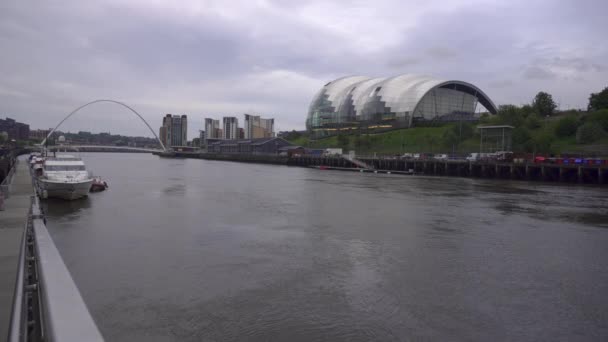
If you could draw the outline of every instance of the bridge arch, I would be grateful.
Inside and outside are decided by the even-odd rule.
[[[139,113],[129,106],[121,102],[115,100],[105,99],[99,99],[87,103],[77,108],[70,113],[62,120],[53,129],[42,142],[41,145],[44,145],[49,137],[60,127],[60,125],[80,110],[90,105],[101,102],[108,102],[117,104],[122,106],[128,109],[142,120],[145,124],[150,130],[154,136],[158,141],[162,148],[162,149],[166,151],[166,148],[155,132],[148,123]]]

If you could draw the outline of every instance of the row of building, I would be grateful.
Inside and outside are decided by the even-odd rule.
[[[0,119],[0,133],[5,132],[9,140],[19,140],[23,141],[28,140],[37,141],[41,141],[47,137],[51,130],[49,129],[30,129],[29,124],[22,123],[15,120],[7,117],[6,119]]]
[[[205,118],[204,123],[204,130],[202,130],[200,136],[201,142],[211,139],[218,139],[229,140],[246,139],[269,138],[274,137],[274,119],[265,119],[255,115],[248,114],[244,114],[243,127],[240,127],[238,117],[223,117],[221,127],[220,125],[220,121],[212,118]]]
[[[198,147],[206,147],[209,141],[228,140],[271,138],[275,137],[274,126],[274,119],[266,119],[256,115],[244,114],[243,127],[240,127],[238,117],[223,117],[222,121],[220,126],[220,120],[209,118],[204,118],[204,130],[200,130]],[[187,132],[188,126],[188,120],[187,115],[178,115],[166,114],[163,118],[159,133],[159,138],[166,147],[188,146],[193,144],[188,142]]]
[[[18,122],[13,119],[7,117],[6,119],[0,119],[0,132],[6,132],[7,136],[9,140],[29,140],[30,129],[28,124]]]

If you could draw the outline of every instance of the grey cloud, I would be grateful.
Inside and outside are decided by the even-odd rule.
[[[547,61],[543,61],[548,64],[557,67],[561,67],[571,69],[580,72],[586,72],[590,71],[597,72],[601,71],[604,69],[602,65],[595,63],[590,62],[583,58],[565,58],[555,57],[554,59]]]
[[[388,67],[393,68],[399,68],[408,67],[419,63],[422,61],[418,58],[414,57],[407,57],[403,58],[396,58],[392,59],[387,62]]]
[[[326,1],[298,2],[279,0],[264,2],[264,6],[255,6],[250,2],[228,5],[212,3],[221,10],[176,11],[171,3],[103,0],[95,3],[73,1],[68,3],[38,2],[35,6],[23,1],[0,1],[0,112],[33,123],[34,128],[52,126],[65,114],[82,103],[101,97],[116,98],[134,106],[155,126],[166,111],[192,115],[191,135],[201,128],[203,116],[237,115],[250,110],[277,116],[277,127],[287,129],[302,128],[309,100],[327,80],[350,74],[390,76],[396,73],[426,73],[442,78],[462,79],[490,89],[490,96],[498,103],[527,101],[540,87],[573,104],[586,102],[589,92],[601,90],[608,76],[604,66],[608,53],[603,41],[601,13],[605,3],[588,6],[575,1],[564,1],[558,6],[548,0],[526,2],[517,0],[501,4],[484,3],[458,4],[429,0],[429,8],[403,22],[395,21],[395,14],[420,5],[399,2],[358,3],[352,13],[349,5],[343,4],[340,12],[325,11]],[[75,131],[79,126],[110,127],[115,132],[128,134],[140,126],[120,116],[113,116],[114,107],[91,107],[85,115],[90,121],[75,119],[66,124]],[[376,33],[374,23],[390,23]],[[353,13],[363,17],[342,24]],[[517,74],[525,76],[525,81],[511,81]],[[578,76],[587,79],[584,84],[575,82]],[[189,1],[178,3],[187,8]],[[565,82],[553,82],[556,76]],[[316,5],[322,9],[309,12]],[[576,25],[577,35],[570,33]]]
[[[539,66],[529,66],[524,70],[523,74],[524,78],[529,79],[548,80],[555,79],[557,76],[552,72],[551,71]]]
[[[513,86],[514,82],[511,80],[497,80],[495,81],[489,82],[488,85],[489,86],[493,88],[503,88]]]
[[[457,52],[451,49],[444,47],[433,47],[426,50],[426,54],[431,57],[438,59],[444,59],[456,57],[458,55]]]

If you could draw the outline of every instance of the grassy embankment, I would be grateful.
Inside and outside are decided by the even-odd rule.
[[[335,136],[316,140],[312,140],[305,136],[300,136],[290,140],[293,144],[313,148],[323,148],[340,147],[346,150],[354,150],[359,154],[401,154],[407,152],[451,153],[463,153],[478,152],[480,140],[478,133],[470,126],[471,131],[467,138],[460,141],[455,136],[455,132],[458,132],[458,124],[450,124],[438,127],[418,127],[375,134],[371,134]],[[513,133],[513,150],[517,152],[533,152],[545,154],[577,153],[600,156],[608,156],[608,136],[603,137],[591,143],[577,143],[576,135],[562,136],[556,132],[560,116],[539,123],[530,127],[521,126],[516,128]],[[480,124],[501,124],[496,120],[490,119]],[[521,141],[516,135],[520,134],[525,129],[525,140]],[[453,132],[450,138],[450,131]]]

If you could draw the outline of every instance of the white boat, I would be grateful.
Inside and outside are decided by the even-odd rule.
[[[91,185],[94,179],[91,174],[87,171],[84,163],[81,158],[70,155],[58,155],[55,157],[47,157],[44,162],[42,175],[37,178],[40,193],[43,198],[51,197],[72,200],[88,196]]]

